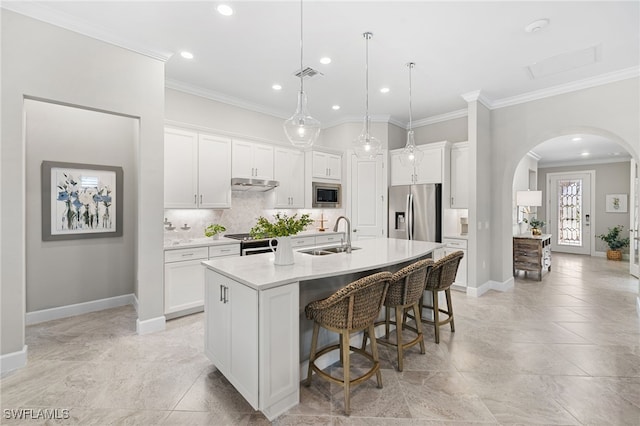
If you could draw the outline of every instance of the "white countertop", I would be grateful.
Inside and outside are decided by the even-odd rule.
[[[380,238],[355,241],[352,246],[362,248],[349,254],[345,253],[339,253],[323,256],[315,256],[294,251],[294,264],[285,266],[274,265],[274,254],[269,253],[249,256],[220,258],[202,262],[206,267],[243,284],[258,290],[268,289],[292,282],[322,278],[369,270],[380,268],[416,259],[426,255],[443,246],[443,244],[421,241]]]
[[[209,237],[205,237],[201,238],[197,238],[186,241],[182,240],[178,241],[178,240],[169,243],[165,243],[164,250],[172,250],[184,248],[203,247],[214,246],[219,245],[240,244],[240,241],[238,240],[222,237],[216,240]]]

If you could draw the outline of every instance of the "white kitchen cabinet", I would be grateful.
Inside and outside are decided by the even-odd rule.
[[[274,190],[275,194],[274,208],[304,208],[305,198],[305,186],[304,153],[300,151],[282,148],[275,148],[274,155],[274,173],[275,179],[281,184]]]
[[[295,236],[291,238],[292,247],[295,248],[293,249],[304,247],[310,247],[315,245],[316,243],[316,238],[313,236]]]
[[[423,157],[419,164],[413,168],[404,166],[400,163],[400,157],[402,154],[402,149],[394,150],[390,152],[391,166],[391,186],[418,184],[441,183],[445,181],[444,173],[446,169],[444,164],[448,165],[450,153],[449,142],[441,142],[419,145],[416,147],[423,153]]]
[[[274,176],[274,150],[273,146],[246,141],[233,139],[232,148],[232,173],[233,177],[273,180]]]
[[[193,248],[171,250],[165,252],[164,279],[164,314],[168,315],[204,306],[204,268],[201,264],[201,260],[208,260],[208,249],[205,247]]]
[[[259,375],[258,362],[259,358],[258,342],[258,293],[254,290],[220,274],[207,270],[206,279],[206,292],[207,306],[205,326],[205,353],[214,364],[249,403],[254,409],[258,409],[259,405],[258,395]]]
[[[299,399],[300,384],[299,373],[300,364],[299,357],[299,283],[295,282],[259,292],[212,270],[206,269],[205,354],[254,409],[260,410],[269,418],[273,419],[282,412],[283,408],[293,406]]]
[[[460,261],[454,284],[455,287],[463,288],[467,288],[467,266],[468,262],[467,255],[468,254],[467,247],[468,242],[466,239],[448,238],[443,238],[443,243],[447,245],[444,248],[443,257],[456,251],[461,251],[464,253],[464,257]]]
[[[231,208],[231,190],[230,186],[231,172],[231,140],[227,138],[183,129],[166,128],[164,146],[164,208]]]
[[[165,250],[164,279],[164,312],[168,319],[195,312],[201,311],[204,305],[204,268],[200,261],[216,257],[235,256],[240,256],[239,244],[234,243],[205,247],[201,247]]]
[[[314,178],[336,180],[341,180],[342,158],[340,155],[333,154],[317,151],[312,151],[312,177]]]
[[[451,194],[450,204],[451,208],[468,208],[468,192],[469,184],[468,180],[469,152],[468,142],[461,142],[453,145],[451,151],[451,156],[450,160],[451,164],[450,174],[451,190]]]

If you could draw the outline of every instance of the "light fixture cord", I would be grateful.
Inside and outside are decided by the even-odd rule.
[[[303,33],[303,0],[301,0],[300,3],[300,58],[300,90],[301,94],[304,90],[303,89]]]
[[[366,58],[365,69],[366,77],[365,81],[366,95],[366,108],[365,123],[366,137],[369,138],[369,110],[368,112],[369,106],[369,73],[368,60],[369,62],[368,47],[369,40],[372,36],[372,33],[366,32],[364,35],[366,42]]]
[[[412,129],[412,81],[411,76],[412,72],[411,72],[414,65],[414,63],[410,62],[408,63],[409,73],[409,131],[413,130]]]

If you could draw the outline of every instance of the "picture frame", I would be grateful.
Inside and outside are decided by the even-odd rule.
[[[627,200],[627,194],[606,194],[605,212],[610,213],[627,213],[628,209]]]
[[[52,241],[97,238],[118,237],[123,236],[123,167],[79,163],[43,161],[41,165],[42,232],[42,241]]]

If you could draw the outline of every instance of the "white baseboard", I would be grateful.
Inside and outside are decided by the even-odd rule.
[[[139,302],[136,294],[134,292],[133,297],[133,306],[136,312],[137,315],[138,313]]]
[[[24,345],[21,351],[14,352],[2,355],[0,355],[0,374],[4,375],[6,373],[19,368],[26,366],[27,362],[27,345]]]
[[[640,296],[638,296],[636,300],[637,304],[636,302],[636,309],[638,317],[640,317]]]
[[[512,276],[505,281],[504,282],[490,281],[491,287],[491,289],[498,291],[504,292],[514,288],[515,279]]]
[[[31,325],[52,320],[70,317],[111,308],[134,304],[134,295],[131,294],[102,299],[64,306],[30,312],[26,313],[25,317],[26,325]]]
[[[478,287],[467,287],[467,295],[475,297],[479,297],[491,289],[491,283],[492,282],[488,281]]]
[[[153,318],[146,320],[141,321],[139,318],[136,321],[136,330],[139,335],[148,334],[165,330],[166,326],[166,319],[164,315],[159,317]]]
[[[476,288],[472,287],[467,287],[467,295],[474,297],[480,297],[488,291],[493,289],[494,290],[504,292],[509,290],[514,287],[514,278],[510,276],[505,282],[499,282],[490,280],[486,282],[480,286]]]

